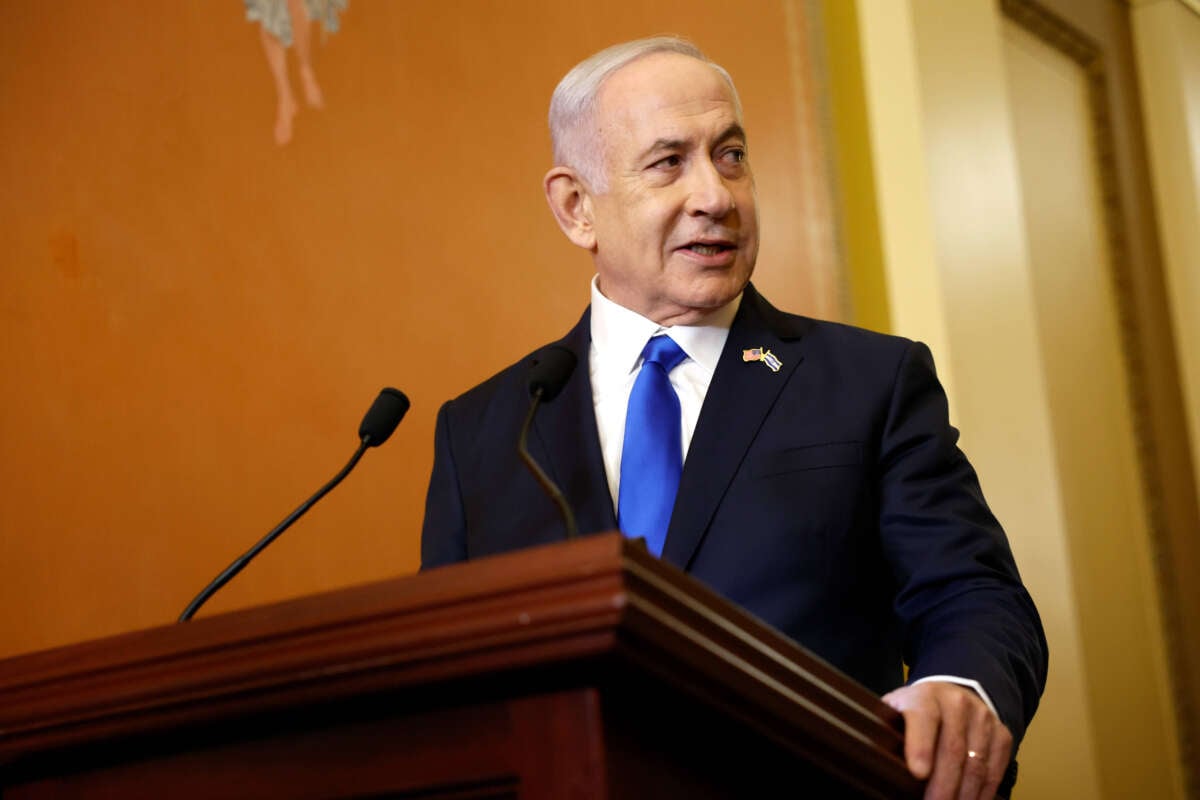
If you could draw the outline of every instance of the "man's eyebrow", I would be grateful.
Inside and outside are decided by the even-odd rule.
[[[643,157],[662,150],[676,150],[685,148],[687,145],[687,141],[683,139],[672,139],[660,138],[642,152]]]
[[[641,154],[644,157],[663,150],[675,150],[687,148],[688,141],[684,139],[677,139],[659,138]],[[717,136],[716,141],[722,143],[732,139],[746,140],[746,134],[741,124],[735,122],[730,125]]]
[[[744,141],[747,139],[745,131],[740,123],[735,122],[726,128],[717,138],[717,142],[724,142],[730,139],[740,139]]]

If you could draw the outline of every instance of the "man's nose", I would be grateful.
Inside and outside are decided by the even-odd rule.
[[[687,213],[694,216],[707,216],[717,219],[723,219],[734,210],[735,205],[734,198],[725,178],[711,161],[706,160],[697,165],[690,178]]]

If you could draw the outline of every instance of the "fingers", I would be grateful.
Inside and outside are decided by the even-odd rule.
[[[1011,753],[1012,735],[973,691],[952,683],[929,682],[904,687],[884,696],[883,700],[902,713],[905,719],[905,758],[909,769],[917,778],[928,778],[925,800],[991,800],[1001,781]]]
[[[964,737],[961,751],[955,748],[945,756],[958,764],[958,792],[946,795],[958,797],[962,800],[975,800],[982,796],[989,777],[992,764],[996,759],[992,744],[998,724],[993,714],[986,707],[980,708],[964,702],[962,706]],[[953,784],[947,783],[947,789],[952,788]],[[994,795],[994,786],[988,796]]]
[[[1003,778],[1009,763],[1012,751],[1013,738],[1008,729],[997,721],[996,726],[997,730],[993,737],[991,751],[988,757],[987,770],[987,776],[980,794],[980,798],[990,798],[994,796]]]
[[[882,697],[882,699],[902,714],[905,722],[905,734],[904,741],[906,765],[911,773],[919,779],[927,779],[931,774],[934,756],[934,749],[938,736],[940,717],[936,702],[928,694],[908,691],[919,687],[903,687]]]
[[[948,800],[964,796],[958,792],[964,775],[965,763],[968,759],[967,732],[971,722],[971,710],[967,690],[955,686],[953,693],[937,692],[936,698],[941,717],[941,722],[937,744],[934,767],[925,794],[926,800]],[[978,750],[977,755],[970,761],[979,762]],[[991,713],[984,707],[986,713]]]
[[[1012,737],[1008,729],[999,722],[991,712],[987,711],[986,715],[981,715],[972,720],[967,736],[968,745],[963,764],[961,782],[956,796],[961,800],[991,800],[995,795],[1011,756]]]

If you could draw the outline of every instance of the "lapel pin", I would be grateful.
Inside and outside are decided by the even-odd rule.
[[[759,348],[744,349],[742,354],[743,362],[762,362],[774,372],[778,372],[782,366],[782,361],[768,349],[757,347]]]

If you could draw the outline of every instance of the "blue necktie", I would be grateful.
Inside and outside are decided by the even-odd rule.
[[[669,373],[687,356],[670,337],[663,335],[650,338],[642,354],[644,361],[631,392],[628,405],[621,462],[618,507],[618,523],[621,530],[631,538],[644,537],[651,552],[661,556],[682,470],[681,416],[679,400],[669,381]]]

